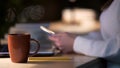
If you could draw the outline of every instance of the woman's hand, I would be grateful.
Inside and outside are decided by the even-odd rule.
[[[68,33],[57,33],[57,34],[49,36],[49,39],[54,42],[55,45],[61,50],[62,50],[63,53],[69,53],[73,52],[73,48],[74,40],[76,36],[76,35]]]

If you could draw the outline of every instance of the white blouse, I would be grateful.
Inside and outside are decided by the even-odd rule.
[[[96,40],[92,39],[90,39],[80,36],[76,37],[75,41],[74,42],[73,50],[77,53],[82,53],[86,55],[91,56],[101,57],[113,62],[120,63],[120,0],[114,0],[110,6],[109,7],[109,8],[104,11],[103,12],[101,15],[100,19],[101,25],[101,29],[102,37],[103,39]]]

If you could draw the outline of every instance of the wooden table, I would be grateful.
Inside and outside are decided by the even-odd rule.
[[[80,55],[67,55],[67,57],[73,58],[69,60],[54,61],[56,60],[42,61],[32,62],[28,61],[28,63],[15,63],[11,62],[10,58],[0,58],[0,68],[105,68],[105,64],[104,60],[103,60],[99,58],[86,56]],[[63,57],[62,55],[61,57]]]

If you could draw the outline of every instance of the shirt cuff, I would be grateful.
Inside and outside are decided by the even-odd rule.
[[[91,50],[90,50],[92,46],[90,44],[93,42],[91,41],[90,40],[83,37],[78,36],[80,37],[76,37],[73,45],[73,50],[77,53],[81,53],[87,55],[88,55]]]

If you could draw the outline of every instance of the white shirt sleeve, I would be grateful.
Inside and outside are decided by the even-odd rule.
[[[83,37],[78,36],[75,40],[74,43],[73,50],[77,53],[82,53],[89,56],[103,57],[103,58],[111,56],[117,54],[119,51],[120,53],[120,35],[119,35],[114,38],[112,38],[106,41],[104,40],[95,40],[87,39]]]

